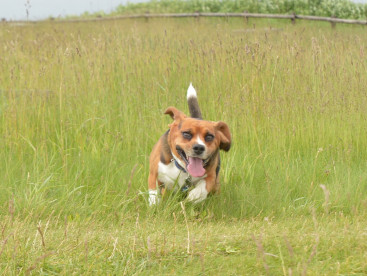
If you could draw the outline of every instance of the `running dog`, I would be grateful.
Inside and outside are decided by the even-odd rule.
[[[169,126],[169,130],[163,134],[154,147],[150,156],[150,166],[148,182],[149,196],[149,204],[154,205],[158,203],[162,189],[169,189],[187,191],[187,199],[195,203],[205,200],[209,194],[217,192],[220,186],[219,178],[220,164],[220,150],[228,151],[231,146],[231,136],[229,128],[227,124],[221,121],[215,122],[203,120],[197,98],[197,94],[191,83],[187,92],[187,99],[191,117],[187,117],[185,114],[174,107],[168,107],[164,114],[168,114],[172,117],[173,121]]]

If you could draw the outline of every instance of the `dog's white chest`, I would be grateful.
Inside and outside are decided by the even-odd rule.
[[[161,162],[159,162],[158,169],[158,180],[163,183],[164,183],[166,188],[169,189],[175,189],[182,187],[184,184],[189,175],[186,173],[178,169],[174,163],[175,162],[171,162],[167,165],[166,165]],[[176,187],[174,187],[175,185],[176,183]]]
[[[188,173],[181,170],[177,168],[174,162],[170,162],[170,163],[166,165],[161,162],[159,162],[158,169],[158,180],[163,183],[165,184],[165,188],[172,190],[172,189],[176,191],[180,188],[185,184],[187,179],[189,179],[191,183],[191,185],[195,187],[198,182],[208,176],[206,174],[201,177],[191,177]]]

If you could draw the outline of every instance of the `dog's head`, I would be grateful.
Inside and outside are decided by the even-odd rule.
[[[170,126],[170,131],[168,137],[168,143],[173,154],[186,166],[186,170],[194,177],[202,177],[206,173],[204,166],[217,153],[219,149],[226,151],[230,150],[231,142],[231,136],[228,125],[222,121],[214,122],[196,119],[188,117],[185,114],[174,107],[169,107],[165,112],[165,114],[169,114],[174,121]]]

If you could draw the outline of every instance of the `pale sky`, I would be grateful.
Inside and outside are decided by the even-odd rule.
[[[51,16],[55,17],[69,15],[79,15],[86,11],[92,12],[101,11],[109,12],[119,5],[127,2],[127,0],[29,0],[30,5],[29,14],[29,19],[34,20],[45,19]],[[8,20],[22,20],[26,19],[26,5],[27,0],[0,0],[0,19],[5,18]],[[137,2],[142,2],[145,0],[129,0],[130,3]]]

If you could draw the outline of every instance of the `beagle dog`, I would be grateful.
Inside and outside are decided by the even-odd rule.
[[[163,189],[187,191],[187,199],[195,203],[201,202],[210,194],[219,191],[220,150],[229,151],[231,144],[231,136],[229,128],[227,124],[221,121],[215,122],[203,120],[199,106],[195,89],[190,82],[187,94],[187,99],[191,117],[187,117],[185,114],[174,107],[170,107],[164,112],[172,117],[173,121],[169,126],[169,130],[161,137],[152,150],[150,157],[150,166],[148,182],[149,196],[149,204],[154,205],[158,203],[160,199],[160,194]]]

